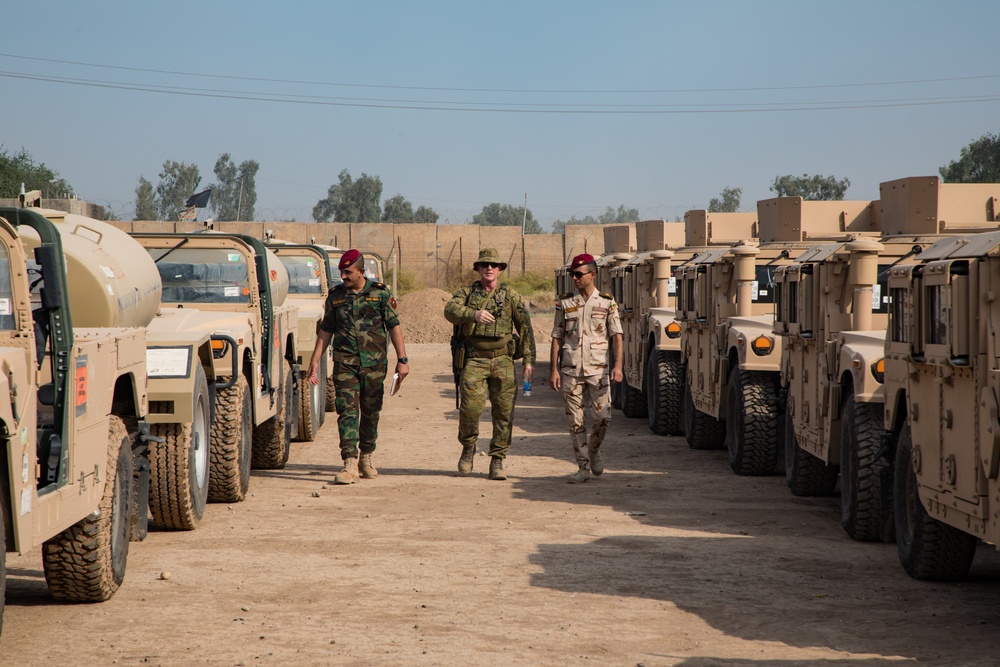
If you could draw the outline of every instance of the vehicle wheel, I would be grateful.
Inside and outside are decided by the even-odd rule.
[[[322,380],[326,375],[326,361],[324,356],[320,362],[318,377],[322,379],[319,385],[313,385],[308,382],[308,371],[299,378],[299,398],[298,441],[313,441],[325,419],[325,384]]]
[[[793,421],[787,414],[784,423],[785,475],[787,484],[793,495],[800,496],[828,496],[834,493],[839,475],[839,466],[830,465],[800,447],[795,434]]]
[[[725,422],[720,421],[711,416],[701,412],[694,405],[689,386],[685,383],[683,391],[684,400],[685,436],[690,448],[699,450],[720,449],[724,446],[725,430]]]
[[[682,401],[681,384],[684,378],[684,371],[678,353],[658,350],[649,359],[646,371],[646,382],[647,408],[650,430],[659,435],[682,435]]]
[[[865,542],[892,541],[892,522],[884,520],[892,515],[892,498],[891,469],[886,458],[880,455],[884,443],[883,408],[882,403],[856,403],[852,394],[847,399],[841,414],[841,525],[852,539]]]
[[[238,502],[244,499],[248,490],[250,478],[251,450],[253,420],[250,389],[245,376],[241,375],[234,386],[217,391],[215,415],[211,432],[211,467],[208,500],[212,502]]]
[[[336,387],[332,373],[324,379],[321,375],[320,380],[321,387],[325,384],[326,389],[325,402],[325,412],[336,412]],[[329,371],[332,363],[332,359],[327,359],[326,355],[324,355],[322,367]]]
[[[154,523],[161,528],[177,530],[192,530],[203,516],[209,493],[210,449],[210,411],[208,387],[202,366],[196,366],[193,394],[193,422],[184,424],[151,424],[152,435],[164,438],[164,442],[150,442],[150,474],[149,507]]]
[[[107,452],[108,461],[104,479],[104,492],[97,511],[44,543],[42,551],[44,573],[53,597],[60,600],[79,602],[95,602],[107,600],[117,591],[125,575],[134,508],[133,459],[127,428],[119,417],[111,415],[109,421]]]
[[[252,468],[263,469],[271,470],[284,468],[289,456],[292,427],[293,407],[292,371],[289,366],[285,372],[283,391],[281,396],[276,414],[255,428],[253,434]]]
[[[646,417],[647,402],[645,393],[634,388],[629,385],[627,380],[623,379],[622,384],[622,400],[623,404],[622,409],[624,416],[631,418],[639,418]]]
[[[957,580],[965,577],[971,565],[978,542],[978,538],[928,516],[919,497],[916,477],[912,463],[913,451],[910,425],[908,421],[903,427],[898,440],[894,466],[894,507],[896,540],[899,559],[906,572],[912,577],[919,580]]]
[[[772,373],[756,371],[744,371],[733,369],[727,387],[726,426],[726,441],[728,448],[730,465],[735,473],[742,475],[767,475],[776,473],[779,459],[778,450],[779,439],[778,432],[779,419],[777,393]]]

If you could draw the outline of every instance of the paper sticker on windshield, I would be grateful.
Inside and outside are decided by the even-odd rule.
[[[872,287],[872,310],[880,310],[882,302],[881,295],[881,285],[876,283]]]
[[[755,280],[752,283],[752,301],[756,301],[758,298],[760,293],[759,290],[759,281]]]
[[[229,253],[228,256],[228,261],[232,262],[236,262],[240,261],[240,254],[238,253]]]
[[[309,279],[308,281],[308,285],[312,287],[316,287],[320,286],[320,279],[316,278],[317,279]]]
[[[239,286],[232,286],[230,287],[224,287],[224,297],[239,297]]]
[[[11,303],[10,299],[6,298],[0,298],[0,315],[8,315],[12,314],[11,309]]]

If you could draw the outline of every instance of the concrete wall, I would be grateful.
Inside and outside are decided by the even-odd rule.
[[[416,274],[426,285],[443,287],[453,285],[471,270],[481,248],[494,247],[508,264],[508,271],[512,276],[528,272],[550,273],[555,269],[564,265],[575,255],[585,252],[600,256],[604,249],[603,225],[572,225],[566,227],[564,234],[528,234],[522,239],[519,227],[483,227],[476,225],[397,224],[381,223],[236,223],[214,223],[217,231],[244,233],[261,239],[269,230],[278,239],[304,243],[313,242],[377,253],[385,259],[389,269],[398,264],[401,271]],[[204,229],[204,224],[196,222],[135,221],[111,223],[126,231],[147,232],[157,231],[192,232]]]

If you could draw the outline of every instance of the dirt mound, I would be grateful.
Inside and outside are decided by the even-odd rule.
[[[452,294],[437,288],[426,288],[397,298],[399,315],[407,343],[449,343],[452,333],[452,325],[444,318],[444,307]]]

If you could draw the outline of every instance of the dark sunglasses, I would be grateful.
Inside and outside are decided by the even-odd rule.
[[[576,279],[581,279],[583,276],[587,275],[592,272],[589,271],[585,272],[578,271],[574,271],[570,274]]]
[[[502,268],[502,265],[498,263],[488,262],[482,262],[477,265],[483,268],[495,268],[497,269]]]

